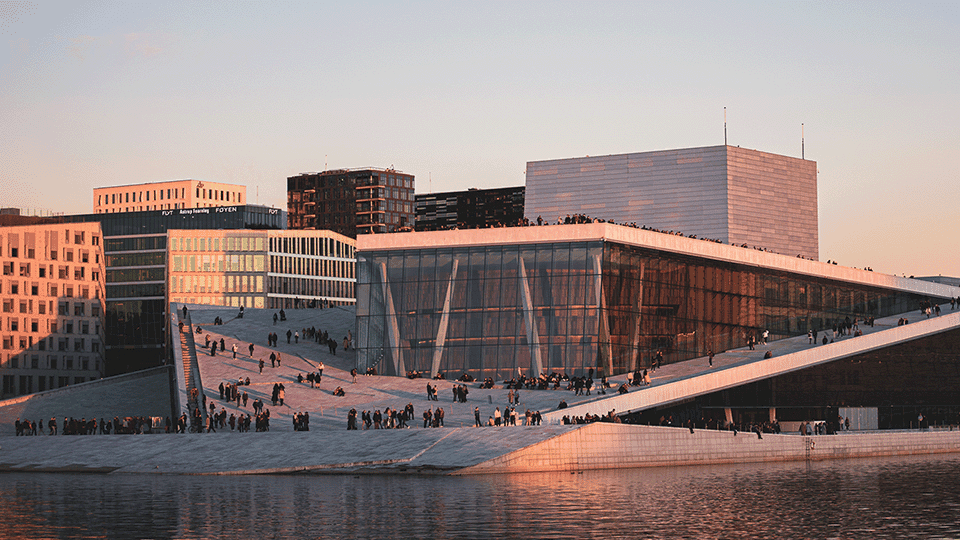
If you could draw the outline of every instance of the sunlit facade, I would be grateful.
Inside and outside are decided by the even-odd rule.
[[[2,269],[0,280],[0,337],[3,346],[0,352],[1,398],[53,389],[102,377],[104,373],[104,256],[101,227],[98,223],[75,224],[47,224],[0,228],[0,262]]]
[[[848,317],[885,316],[917,308],[932,284],[711,242],[608,224],[595,224],[412,233],[365,237],[358,239],[358,364],[361,369],[375,365],[381,373],[400,374],[410,370],[500,378],[557,371],[575,375],[593,368],[609,375],[649,366],[660,351],[666,364],[744,346],[747,338],[769,330],[771,339],[805,334],[809,330],[822,330]]]
[[[84,215],[61,216],[55,219],[68,222],[98,222],[102,228],[106,268],[106,376],[159,366],[167,359],[167,323],[166,311],[167,235],[167,230],[280,229],[286,227],[286,212],[281,209],[248,205],[165,210],[88,214]]]
[[[273,308],[315,307],[355,303],[355,240],[330,231],[181,230],[168,232],[169,264],[168,278],[169,302],[239,307]]]
[[[205,182],[197,180],[177,180],[170,181],[95,188],[93,196],[94,213],[112,213],[218,207],[247,204],[246,186],[213,182]]]

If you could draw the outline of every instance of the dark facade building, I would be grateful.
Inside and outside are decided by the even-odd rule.
[[[316,173],[305,173],[287,178],[288,208],[288,228],[303,230],[330,230],[351,238],[356,238],[358,234],[393,232],[403,230],[412,230],[414,223],[414,176],[392,169],[363,168],[332,170]]]
[[[163,363],[166,356],[167,231],[185,229],[285,229],[287,215],[280,209],[248,205],[236,206],[62,216],[55,219],[61,222],[100,222],[103,233],[103,244],[106,266],[106,309],[105,330],[106,376],[158,366]]]
[[[422,231],[499,227],[516,225],[524,218],[524,198],[525,188],[521,186],[504,188],[488,189],[472,189],[465,191],[424,194],[416,195],[416,231]]]

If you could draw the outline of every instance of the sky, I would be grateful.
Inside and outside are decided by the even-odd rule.
[[[391,167],[416,176],[416,193],[523,185],[527,161],[722,145],[725,107],[729,144],[800,158],[802,134],[806,158],[818,162],[820,259],[891,274],[960,276],[960,174],[960,2],[373,2],[44,2],[0,1],[0,205],[48,212],[91,213],[94,187],[192,178],[246,185],[250,201],[285,208],[287,176],[334,168]]]

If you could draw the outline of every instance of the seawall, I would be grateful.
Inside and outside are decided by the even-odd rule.
[[[92,472],[122,474],[198,474],[202,475],[375,473],[380,474],[490,474],[779,461],[792,461],[960,452],[960,431],[876,432],[807,437],[791,434],[764,434],[761,440],[753,433],[700,430],[602,423],[579,426],[552,426],[383,430],[239,433],[124,435],[0,437],[0,472]]]
[[[580,470],[780,461],[818,460],[960,452],[960,431],[928,431],[916,432],[898,431],[846,433],[836,435],[804,436],[789,434],[763,434],[761,439],[755,433],[702,430],[689,430],[670,427],[644,426],[604,423],[594,423],[581,428],[503,455],[485,462],[459,470],[454,474],[474,474]]]

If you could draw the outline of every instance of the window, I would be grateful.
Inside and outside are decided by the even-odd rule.
[[[68,355],[65,359],[65,365],[66,369],[73,369],[73,357]]]
[[[48,296],[55,297],[58,295],[58,289],[56,285],[50,285],[49,288],[50,291]]]
[[[73,332],[73,322],[71,321],[66,321],[64,325],[64,333],[68,334],[72,334]]]
[[[17,258],[18,256],[18,248],[14,247],[11,247],[10,249],[10,253],[12,258]]]
[[[14,274],[14,263],[12,262],[4,262],[3,265],[3,275],[9,276]]]
[[[65,258],[64,260],[68,262],[72,262],[73,260],[73,250],[67,249],[64,250],[65,254]]]
[[[45,278],[46,276],[46,269],[44,266],[40,266],[38,270],[38,274],[40,278]]]
[[[46,312],[46,304],[43,302],[39,302],[38,305],[38,313],[41,314],[45,314]]]
[[[37,320],[33,320],[31,323],[31,332],[35,333],[39,331],[39,324]]]
[[[84,350],[84,340],[82,339],[74,339],[74,351],[81,352]]]
[[[81,302],[77,302],[74,306],[74,315],[77,316],[84,316],[85,314],[85,304]]]
[[[16,282],[11,282],[10,286],[10,290],[11,294],[15,294],[13,295],[19,294],[19,284]]]
[[[17,331],[19,330],[18,323],[18,319],[14,318],[11,318],[8,324],[10,331]]]
[[[32,285],[31,288],[31,295],[34,296],[38,296],[39,294],[39,286],[37,285]]]

